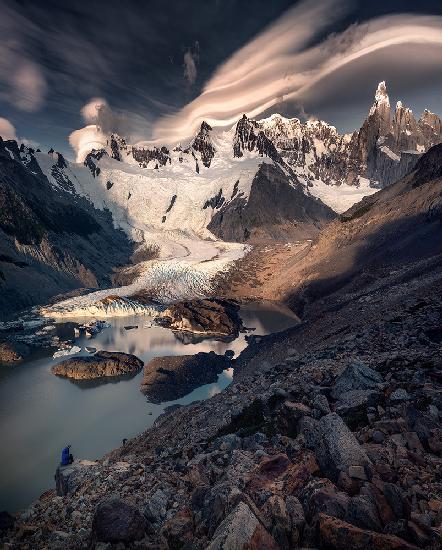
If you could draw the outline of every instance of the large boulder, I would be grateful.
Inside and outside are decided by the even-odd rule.
[[[58,496],[64,496],[74,493],[84,480],[90,473],[91,469],[95,469],[98,465],[97,462],[85,460],[75,460],[73,463],[66,466],[58,466],[55,474],[56,490]]]
[[[336,380],[331,394],[334,399],[339,399],[344,394],[353,390],[370,390],[377,389],[383,382],[382,376],[371,368],[360,362],[356,362],[351,364],[340,374]]]
[[[194,355],[155,357],[145,365],[143,378],[140,390],[147,395],[153,403],[175,400],[185,396],[200,385],[216,382],[220,373],[231,366],[231,362],[228,357],[215,354],[213,351],[208,353],[201,352]]]
[[[239,314],[239,305],[234,302],[218,299],[203,299],[176,303],[169,306],[158,321],[162,326],[166,326],[177,331],[188,332],[210,336],[237,337],[242,324]]]
[[[114,377],[123,375],[134,374],[140,371],[144,365],[143,361],[133,355],[120,352],[99,351],[92,356],[70,358],[52,367],[52,373],[57,375],[80,380],[87,380],[108,377]]]
[[[349,473],[350,467],[355,466],[365,467],[370,461],[366,453],[339,415],[335,413],[330,413],[320,419],[317,425],[318,434],[315,444],[315,452],[318,463],[323,473],[333,481],[336,482],[340,472]]]
[[[92,525],[92,537],[95,542],[103,542],[116,543],[120,542],[127,543],[142,539],[144,537],[147,525],[145,519],[138,509],[130,503],[115,496],[111,496],[105,500],[101,501],[96,508]]]
[[[246,503],[240,502],[237,507],[233,510],[217,528],[207,550],[277,550],[279,546],[258,520]]]

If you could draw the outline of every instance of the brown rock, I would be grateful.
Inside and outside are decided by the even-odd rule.
[[[130,374],[134,374],[140,371],[144,363],[140,359],[133,355],[120,352],[99,351],[92,356],[70,358],[52,367],[52,373],[57,375],[80,380],[87,380],[108,377],[113,377]]]
[[[0,364],[12,364],[17,363],[23,360],[23,356],[22,354],[16,345],[9,342],[0,342]]]
[[[181,302],[170,305],[164,313],[159,324],[167,326],[173,330],[198,334],[237,337],[242,324],[239,314],[239,306],[234,302],[217,299],[204,299],[185,302]]]
[[[319,549],[332,550],[418,550],[417,547],[395,536],[378,533],[356,527],[346,522],[324,514],[319,514]]]
[[[217,528],[207,550],[278,550],[279,546],[271,535],[265,529],[260,523],[247,504],[240,502],[237,507],[233,510]]]

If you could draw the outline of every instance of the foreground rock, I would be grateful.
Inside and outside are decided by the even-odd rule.
[[[144,364],[142,360],[133,355],[120,352],[99,351],[92,356],[81,357],[77,357],[66,360],[52,367],[52,373],[57,375],[79,380],[88,380],[107,377],[113,377],[137,373],[141,370]]]
[[[117,496],[112,496],[99,503],[94,515],[92,527],[92,537],[95,542],[103,542],[116,543],[121,542],[126,543],[142,539],[145,533],[146,523],[145,519],[135,506]]]
[[[244,550],[255,549],[278,550],[279,547],[252,512],[247,504],[241,502],[237,507],[219,526],[215,533],[211,543],[206,550],[225,550],[229,549]]]
[[[217,355],[213,352],[206,353],[202,352],[194,355],[174,356],[156,357],[145,365],[143,378],[140,389],[155,403],[174,400],[183,397],[200,385],[216,382],[219,374],[231,366],[231,360],[226,356]]]
[[[198,334],[232,337],[233,338],[237,337],[242,324],[239,314],[239,305],[231,301],[216,299],[203,299],[177,303],[170,305],[159,320],[160,324],[173,330]]]

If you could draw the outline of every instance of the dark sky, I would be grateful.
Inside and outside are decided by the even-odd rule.
[[[84,124],[80,112],[82,106],[95,96],[105,98],[114,111],[123,113],[129,124],[148,137],[153,122],[161,116],[177,111],[199,95],[203,86],[219,65],[252,39],[295,3],[285,0],[148,0],[142,1],[82,0],[22,1],[0,0],[0,115],[14,124],[18,136],[36,141],[44,148],[51,146],[66,152],[69,148],[67,135]],[[364,58],[356,72],[346,68],[322,81],[320,90],[314,88],[302,108],[344,130],[349,130],[359,125],[371,103],[377,82],[386,79],[392,100],[400,99],[419,111],[425,106],[442,113],[441,72],[411,46],[401,57],[383,52],[381,64],[378,55]],[[442,15],[442,2],[438,0],[401,1],[397,0],[355,0],[349,3],[348,13],[323,33],[341,32],[354,22],[360,23],[381,15],[401,13]],[[287,115],[297,116],[296,106],[287,102],[276,109]],[[184,55],[191,63],[185,76]]]

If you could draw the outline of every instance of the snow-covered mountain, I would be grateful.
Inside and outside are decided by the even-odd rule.
[[[335,127],[321,121],[302,122],[296,118],[289,119],[277,114],[261,120],[251,120],[245,115],[228,131],[214,130],[204,121],[196,137],[185,145],[179,144],[172,148],[151,146],[147,143],[128,144],[124,138],[114,134],[109,137],[107,147],[102,150],[90,152],[84,163],[90,167],[92,173],[103,164],[109,168],[103,156],[143,169],[145,178],[154,183],[157,179],[163,184],[168,180],[187,178],[185,182],[214,192],[206,198],[211,205],[218,196],[214,209],[226,208],[235,185],[245,198],[249,195],[251,180],[246,185],[244,171],[251,175],[262,161],[275,165],[283,170],[292,186],[303,190],[307,196],[316,197],[340,214],[363,197],[396,181],[411,170],[421,154],[442,140],[442,122],[437,115],[426,110],[417,121],[411,111],[398,102],[394,113],[392,113],[385,83],[381,82],[376,91],[374,103],[360,129],[350,134],[340,134]],[[166,227],[174,216],[169,209],[165,216]],[[234,173],[243,176],[232,180]],[[202,216],[206,223],[210,216]],[[121,166],[120,171],[131,171]]]
[[[0,175],[7,189],[17,186],[8,179],[9,158],[26,170],[15,167],[25,180],[37,177],[45,188],[49,184],[54,201],[65,204],[72,222],[70,230],[80,232],[85,207],[95,218],[99,212],[138,244],[138,258],[142,257],[127,278],[130,285],[111,292],[124,298],[142,290],[167,299],[204,295],[215,275],[243,253],[245,247],[221,241],[246,242],[273,239],[310,239],[338,213],[345,211],[362,198],[394,182],[412,169],[423,152],[433,145],[442,141],[442,123],[438,116],[426,110],[418,120],[399,102],[393,115],[384,83],[380,83],[371,109],[361,128],[351,134],[341,135],[333,126],[321,121],[302,122],[297,118],[288,119],[276,114],[261,120],[253,120],[244,115],[230,130],[213,129],[205,121],[191,142],[171,147],[153,147],[146,143],[131,144],[123,137],[111,134],[104,148],[91,150],[82,163],[71,163],[52,149],[46,154],[9,141],[3,143],[5,173]],[[26,250],[10,241],[18,255],[42,254],[40,248]],[[93,306],[109,292],[90,296],[87,303]],[[10,207],[4,223],[10,224],[14,214]],[[41,211],[37,198],[33,195],[31,207]],[[51,268],[66,269],[50,260]],[[150,252],[156,250],[156,259],[152,262]],[[78,227],[72,221],[79,212]],[[27,208],[26,196],[22,194],[21,199]],[[79,307],[76,301],[67,309]]]

